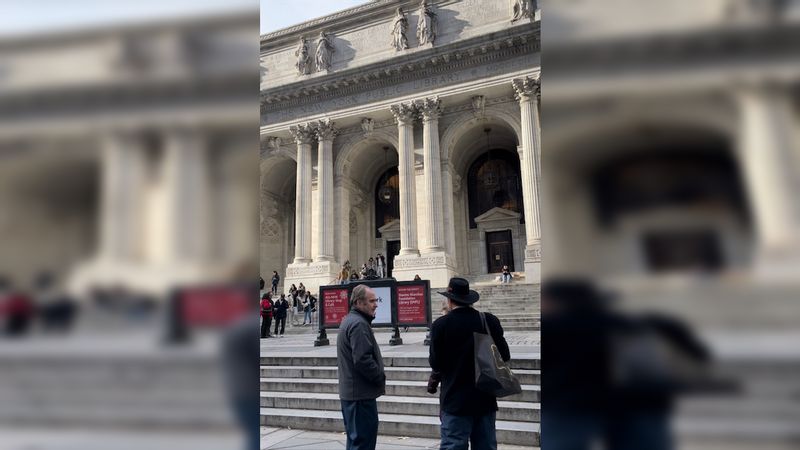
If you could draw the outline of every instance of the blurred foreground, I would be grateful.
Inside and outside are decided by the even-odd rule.
[[[256,304],[258,202],[258,4],[209,16],[194,10],[150,22],[4,38],[0,43],[0,264],[0,424],[1,448],[244,448],[238,418],[250,418],[251,435],[257,435],[257,318],[242,297]],[[252,361],[253,384],[247,384],[248,361]]]
[[[542,215],[544,222],[544,284],[584,286],[584,293],[543,294],[542,349],[543,391],[542,449],[585,448],[592,442],[611,448],[688,448],[693,449],[800,448],[800,204],[793,195],[800,187],[800,59],[800,2],[759,0],[558,2],[543,1],[543,18],[542,157]],[[611,418],[597,420],[599,412]]]

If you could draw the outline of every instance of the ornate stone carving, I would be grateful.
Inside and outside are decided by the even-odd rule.
[[[357,234],[358,232],[358,224],[357,217],[355,212],[351,210],[349,214],[349,233],[352,234]]]
[[[396,51],[407,50],[409,46],[406,34],[408,26],[408,21],[400,6],[396,10],[396,15],[394,19],[392,33],[392,44]]]
[[[398,123],[403,124],[408,124],[412,123],[416,115],[416,107],[413,103],[407,102],[409,103],[402,103],[394,105],[391,105],[390,109],[395,118]]]
[[[313,264],[303,267],[296,267],[290,266],[287,268],[286,275],[287,278],[294,278],[306,276],[310,276],[326,274],[329,266],[321,264],[318,265]]]
[[[261,236],[269,238],[275,238],[279,236],[281,231],[280,225],[273,217],[268,217],[262,221],[261,226]]]
[[[317,122],[315,126],[315,131],[319,141],[327,140],[331,140],[339,133],[335,125],[330,119],[325,119]]]
[[[419,11],[419,19],[417,29],[417,37],[420,46],[428,44],[433,45],[436,38],[437,30],[437,18],[436,14],[428,4],[428,0],[422,0]]]
[[[453,192],[455,194],[461,193],[460,192],[462,188],[462,177],[459,175],[454,173],[452,176],[452,180]]]
[[[375,124],[372,118],[363,118],[361,122],[361,126],[363,133],[364,131],[364,136],[368,137],[369,136],[373,133]]]
[[[540,79],[528,76],[529,77],[515,79],[511,82],[515,92],[515,98],[520,101],[528,101],[531,99],[538,99],[540,95]]]
[[[315,131],[313,127],[309,124],[297,124],[299,125],[289,127],[289,130],[295,140],[299,144],[308,144],[312,143],[315,137]]]
[[[525,262],[541,262],[542,258],[541,246],[535,246],[533,247],[527,247],[525,250]]]
[[[316,49],[316,53],[315,55],[317,71],[328,71],[331,65],[332,55],[334,51],[334,47],[330,41],[329,34],[323,31],[320,34]]]
[[[396,258],[394,261],[394,266],[396,269],[415,268],[446,265],[446,258],[443,256],[435,256],[431,257],[407,258]]]
[[[273,150],[277,150],[281,147],[282,142],[280,137],[272,136],[268,136],[267,139],[267,147]]]
[[[535,9],[532,0],[512,0],[512,22],[514,22],[525,18],[534,19]]]
[[[441,114],[441,101],[438,96],[433,96],[435,97],[430,97],[420,100],[418,104],[418,108],[422,115],[424,121],[438,119]]]
[[[481,118],[485,117],[485,110],[486,98],[482,95],[478,95],[471,98],[473,113],[477,118]]]
[[[301,37],[298,47],[295,52],[297,59],[295,66],[297,68],[299,75],[304,75],[309,74],[311,70],[310,57],[308,49],[308,44],[306,38]]]

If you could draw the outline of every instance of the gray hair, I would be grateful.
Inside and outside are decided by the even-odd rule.
[[[350,305],[351,307],[355,305],[360,302],[363,302],[366,298],[367,289],[371,289],[367,285],[361,284],[353,288],[352,294],[350,300]]]

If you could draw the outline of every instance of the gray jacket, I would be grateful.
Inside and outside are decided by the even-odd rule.
[[[353,309],[343,320],[340,326],[337,338],[337,352],[339,387],[340,399],[350,401],[375,399],[385,393],[386,378],[381,353],[370,324],[373,318]]]

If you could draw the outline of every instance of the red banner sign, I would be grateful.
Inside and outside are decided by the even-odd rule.
[[[426,309],[427,310],[426,294],[424,285],[398,285],[396,289],[397,299],[397,316],[399,325],[412,324],[425,324],[427,321]]]
[[[326,289],[321,292],[324,316],[323,319],[323,326],[338,326],[349,311],[349,302],[348,287],[333,289]]]
[[[187,325],[196,326],[225,326],[252,312],[252,305],[255,301],[252,290],[239,287],[216,286],[214,287],[197,287],[183,289],[179,294],[179,299],[182,311],[183,319]]]

